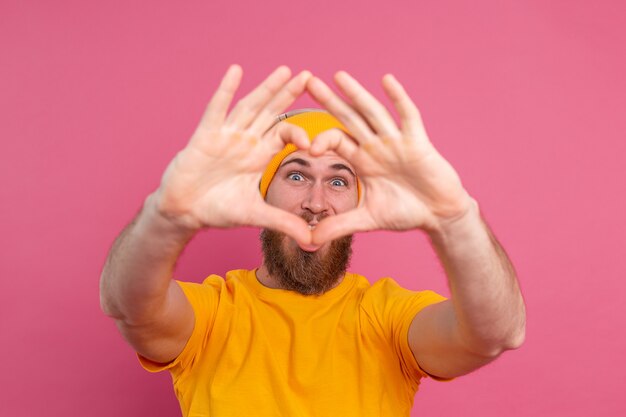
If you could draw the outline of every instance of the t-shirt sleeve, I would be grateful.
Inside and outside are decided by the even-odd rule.
[[[402,288],[392,278],[384,278],[375,283],[370,290],[366,301],[374,320],[377,324],[399,359],[401,367],[405,377],[414,383],[419,383],[421,377],[432,377],[420,368],[410,348],[408,340],[408,331],[414,317],[427,306],[444,301],[446,298],[432,291],[413,291]]]
[[[165,370],[170,370],[174,376],[183,372],[191,368],[198,352],[203,349],[207,341],[212,328],[222,287],[225,280],[218,276],[209,276],[202,284],[178,281],[176,281],[181,288],[193,308],[195,320],[193,331],[181,353],[173,361],[164,364],[154,362],[148,359],[138,355],[139,362],[143,368],[150,372],[159,372]]]

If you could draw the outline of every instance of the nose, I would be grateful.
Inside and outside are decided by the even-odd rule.
[[[330,209],[329,201],[326,195],[326,191],[322,184],[317,183],[310,187],[307,194],[302,202],[302,209],[306,210],[314,214],[323,214],[328,215],[328,212]]]

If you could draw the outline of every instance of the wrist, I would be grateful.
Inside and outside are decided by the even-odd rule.
[[[427,233],[433,242],[445,242],[462,236],[475,230],[483,228],[483,224],[478,203],[472,198],[468,196],[468,201],[467,208],[459,214],[453,217],[440,219],[435,223],[434,227],[428,229]]]
[[[158,190],[148,196],[144,202],[142,213],[142,220],[145,225],[158,231],[157,233],[169,235],[182,241],[189,241],[202,227],[196,222],[191,221],[185,216],[175,215],[166,211],[159,203]]]

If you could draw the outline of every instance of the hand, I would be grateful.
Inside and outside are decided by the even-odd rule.
[[[354,210],[324,219],[314,230],[312,239],[314,244],[320,244],[338,237],[356,232],[381,229],[392,230],[404,230],[419,228],[429,231],[435,231],[468,213],[474,202],[463,187],[456,171],[437,151],[429,141],[418,110],[399,82],[392,75],[386,75],[382,81],[384,91],[391,100],[400,117],[401,123],[400,128],[385,107],[353,78],[345,72],[338,72],[335,77],[336,84],[351,104],[343,100],[318,78],[312,77],[306,86],[313,98],[340,120],[351,133],[352,138],[338,130],[325,131],[314,140],[308,152],[317,157],[330,149],[353,164],[365,189],[359,206]]]
[[[204,227],[226,227],[251,226],[274,229],[285,233],[302,243],[310,243],[311,233],[306,222],[299,217],[266,204],[259,192],[259,181],[269,160],[289,142],[302,149],[309,149],[310,143],[305,130],[290,124],[282,123],[267,131],[273,123],[276,115],[282,112],[302,93],[311,74],[305,71],[292,78],[289,68],[279,67],[251,93],[237,103],[229,114],[228,109],[242,78],[242,69],[235,65],[230,67],[210,102],[197,128],[186,147],[180,151],[167,167],[156,195],[157,208],[162,215],[184,228],[194,231]]]

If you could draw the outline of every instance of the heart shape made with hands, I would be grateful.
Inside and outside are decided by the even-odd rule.
[[[389,73],[382,78],[382,86],[399,117],[398,123],[386,107],[356,80],[343,70],[335,74],[334,81],[344,97],[337,94],[319,78],[311,76],[306,85],[307,92],[324,108],[337,117],[351,135],[336,129],[323,132],[312,141],[309,151],[314,157],[330,150],[335,152],[354,166],[362,184],[363,192],[358,205],[355,209],[329,217],[320,222],[312,235],[313,245],[358,232],[376,230],[407,230],[419,228],[428,232],[438,230],[457,221],[476,208],[476,203],[464,188],[456,171],[439,153],[429,140],[418,109],[401,84]]]
[[[358,232],[377,230],[406,230],[418,228],[428,231],[437,228],[442,222],[456,219],[469,211],[473,201],[463,187],[457,174],[451,166],[434,148],[428,141],[421,141],[412,137],[391,138],[376,136],[371,141],[361,142],[339,129],[331,129],[321,133],[312,140],[309,149],[299,149],[313,160],[331,155],[336,160],[343,161],[343,165],[354,167],[360,186],[360,198],[349,207],[339,205],[342,209],[322,219],[310,232],[310,244],[298,243],[302,249],[312,251],[329,241]]]
[[[267,179],[268,173],[264,175],[261,187],[261,193],[265,198],[265,202],[279,210],[298,215],[308,222],[307,241],[303,242],[301,234],[298,243],[303,250],[314,251],[331,239],[323,236],[324,231],[334,216],[353,211],[358,205],[361,188],[353,164],[330,149],[317,148],[318,154],[312,154],[308,149],[299,149],[294,147],[285,155],[279,155],[275,164],[276,172],[270,166],[271,177]]]
[[[383,77],[383,88],[401,119],[398,124],[386,108],[353,78],[344,72],[338,72],[333,79],[345,98],[338,95],[320,79],[305,71],[290,79],[290,71],[285,67],[280,67],[229,112],[228,108],[241,79],[241,68],[233,66],[228,71],[210,103],[194,138],[190,142],[195,154],[203,152],[209,154],[211,162],[204,165],[215,172],[212,191],[206,194],[201,203],[213,209],[218,213],[206,217],[204,224],[225,227],[244,225],[272,228],[288,234],[302,245],[319,246],[336,238],[362,231],[382,229],[391,230],[424,229],[435,228],[441,220],[453,219],[467,211],[470,199],[453,168],[432,146],[423,127],[419,112],[398,81],[390,74]],[[315,159],[330,151],[353,166],[361,182],[361,199],[348,210],[340,210],[321,220],[312,231],[294,211],[295,207],[267,204],[260,195],[239,205],[233,190],[243,186],[258,185],[257,169],[263,172],[263,161],[268,161],[289,142]],[[306,91],[324,109],[337,118],[351,135],[337,129],[324,130],[310,141],[305,132],[284,125],[275,129],[277,134],[268,134],[275,114],[288,106]],[[232,142],[233,138],[262,138],[261,140]],[[232,198],[216,205],[224,194],[230,194]],[[206,176],[192,172],[200,183]]]

